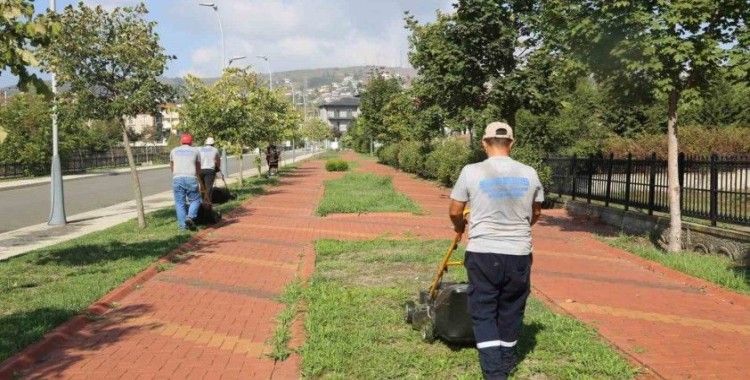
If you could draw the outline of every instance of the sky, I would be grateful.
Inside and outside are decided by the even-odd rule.
[[[255,57],[261,55],[269,57],[271,72],[297,69],[367,65],[407,66],[408,34],[404,27],[403,12],[408,10],[424,23],[434,20],[436,10],[450,11],[453,0],[215,0],[224,29],[227,59],[239,56],[248,57],[236,64],[253,65],[259,72],[267,72],[266,63]],[[157,31],[168,54],[176,55],[177,59],[170,62],[166,76],[172,77],[183,76],[189,73],[201,76],[217,76],[221,66],[221,37],[217,15],[212,8],[200,6],[200,0],[144,0],[150,11],[148,18],[158,22]],[[135,5],[141,0],[83,0],[89,5],[101,5],[106,8]],[[15,85],[15,79],[4,71],[0,77],[0,86]],[[34,0],[38,12],[48,6],[48,0]],[[57,0],[58,10],[69,4],[75,4],[79,0]]]

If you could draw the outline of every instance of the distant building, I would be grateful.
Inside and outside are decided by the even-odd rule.
[[[360,99],[355,97],[344,97],[339,99],[327,102],[319,106],[319,114],[321,119],[327,122],[333,131],[334,135],[339,136],[345,133],[351,125],[353,119],[359,115],[359,111]]]
[[[159,112],[154,115],[148,114],[140,114],[134,117],[129,117],[125,119],[125,126],[141,137],[139,141],[134,145],[150,144],[165,145],[170,134],[176,134],[178,130],[179,120],[179,109],[180,105],[170,103],[159,106]]]

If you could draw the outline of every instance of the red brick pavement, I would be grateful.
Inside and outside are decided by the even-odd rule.
[[[267,356],[276,316],[283,307],[276,299],[286,285],[297,277],[307,278],[314,268],[313,241],[320,238],[369,239],[380,236],[402,237],[447,238],[451,235],[446,213],[448,191],[364,159],[357,170],[392,175],[395,187],[422,205],[425,215],[388,214],[315,216],[314,211],[323,190],[323,181],[341,175],[324,172],[321,161],[306,163],[266,194],[249,201],[223,225],[203,234],[199,244],[194,244],[186,261],[145,281],[100,320],[87,324],[21,373],[30,378],[134,379],[143,378],[205,379],[298,378],[300,359],[296,354],[277,364]],[[594,326],[603,336],[633,358],[651,369],[648,375],[672,378],[738,378],[750,373],[750,300],[607,246],[590,235],[590,224],[570,219],[559,211],[550,211],[534,231],[536,250],[534,276],[535,292],[557,308]],[[298,347],[303,339],[301,321],[294,322],[292,346]]]

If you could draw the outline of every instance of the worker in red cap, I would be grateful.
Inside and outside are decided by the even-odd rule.
[[[178,227],[182,232],[186,229],[195,230],[195,222],[201,202],[198,180],[201,167],[199,151],[192,146],[193,138],[190,134],[184,133],[180,139],[182,145],[173,149],[170,153],[170,165],[173,178],[172,182]]]

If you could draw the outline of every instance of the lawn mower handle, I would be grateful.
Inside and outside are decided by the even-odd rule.
[[[462,239],[463,233],[457,233],[453,240],[450,246],[444,256],[438,268],[437,272],[429,289],[429,295],[431,300],[434,300],[435,296],[436,296],[438,287],[442,279],[443,275],[447,270],[449,266],[458,266],[463,265],[463,261],[449,261],[454,251]]]

